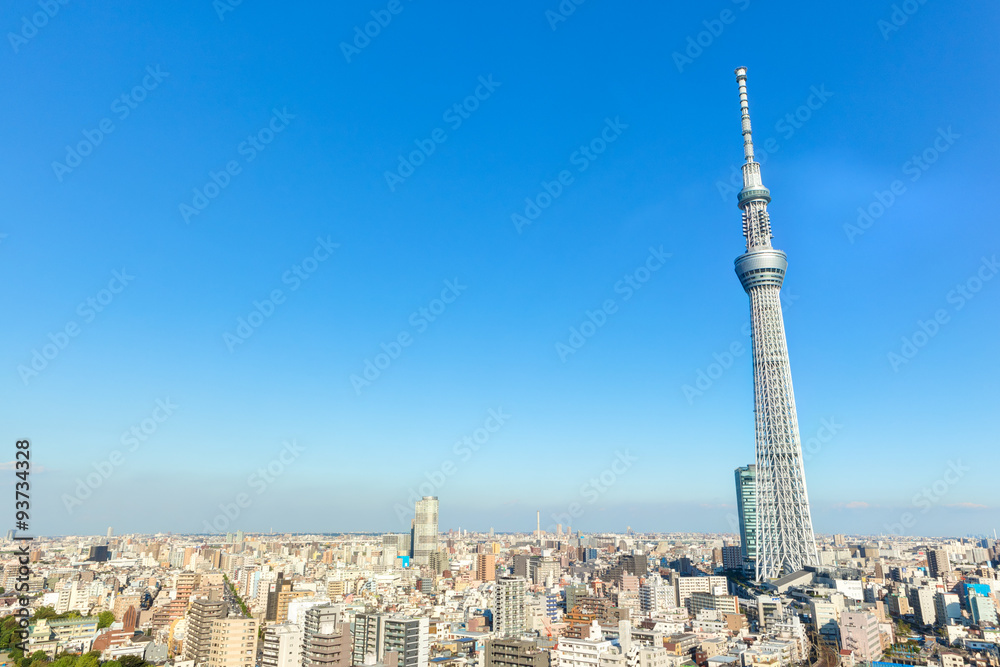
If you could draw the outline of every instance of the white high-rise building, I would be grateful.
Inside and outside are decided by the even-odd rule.
[[[694,592],[709,593],[713,595],[726,595],[728,591],[728,581],[725,576],[682,576],[676,578],[676,607],[686,607],[689,599]]]
[[[504,576],[497,579],[496,584],[493,615],[493,627],[494,635],[498,637],[518,636],[526,630],[526,580],[520,577]]]
[[[935,589],[928,586],[920,586],[915,588],[911,588],[909,592],[909,601],[913,609],[917,622],[924,625],[934,625],[938,622],[937,615],[937,606],[935,602]]]
[[[675,606],[675,592],[673,586],[669,584],[659,575],[652,575],[640,586],[639,595],[641,611],[648,616],[660,613]]]
[[[263,641],[261,667],[300,667],[302,658],[303,629],[301,625],[292,623],[269,625],[265,628]]]

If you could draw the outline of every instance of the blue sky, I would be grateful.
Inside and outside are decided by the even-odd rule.
[[[442,7],[417,0],[276,5],[203,0],[142,6],[120,3],[46,5],[16,0],[2,10],[1,78],[9,100],[2,110],[0,286],[4,439],[32,439],[34,532],[197,531],[208,525],[256,530],[402,530],[407,497],[432,488],[441,499],[441,527],[530,531],[538,509],[550,525],[573,508],[572,526],[585,530],[730,530],[734,506],[733,469],[754,457],[747,298],[731,268],[743,245],[738,208],[726,182],[742,158],[735,66],[748,65],[750,108],[768,187],[775,245],[789,254],[785,317],[803,440],[812,444],[806,467],[817,532],[888,532],[908,514],[906,534],[990,533],[1000,499],[995,476],[1000,279],[991,280],[1000,243],[994,211],[997,89],[983,74],[996,70],[997,8],[924,3],[896,16],[891,2],[820,5],[756,0],[691,4],[585,2],[563,17],[556,0]],[[602,324],[571,354],[564,351],[589,314]],[[858,228],[859,206],[876,214]]]

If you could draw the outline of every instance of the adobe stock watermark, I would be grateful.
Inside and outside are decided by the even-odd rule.
[[[875,224],[897,200],[901,196],[907,192],[907,186],[902,180],[896,179],[891,182],[885,191],[876,190],[873,194],[874,199],[866,206],[857,208],[858,216],[855,224],[845,223],[843,228],[849,242],[853,244],[858,236],[862,235]],[[908,176],[911,183],[919,180],[922,176],[940,157],[944,153],[950,149],[961,135],[954,133],[950,124],[947,129],[938,128],[938,135],[930,145],[919,154],[915,154],[900,167],[904,176]]]
[[[209,171],[208,179],[202,186],[193,188],[193,195],[190,203],[184,202],[179,203],[179,212],[185,224],[189,224],[192,217],[200,215],[231,183],[234,177],[242,173],[243,167],[239,159],[233,159],[226,162],[219,171]],[[242,157],[245,164],[252,162],[274,141],[277,135],[284,131],[296,116],[288,112],[287,107],[283,107],[280,111],[276,108],[272,109],[272,115],[268,122],[256,132],[249,135],[237,145],[236,152]]]
[[[676,51],[672,52],[672,59],[679,73],[683,73],[685,67],[691,64],[703,54],[705,50],[712,46],[725,30],[726,26],[730,25],[735,22],[737,15],[733,10],[727,8],[722,10],[717,18],[701,22],[705,29],[687,37],[686,46],[683,53]],[[751,0],[730,0],[740,11],[744,11],[750,6]]]
[[[597,309],[585,311],[585,319],[579,324],[569,328],[569,336],[565,343],[561,341],[555,342],[555,350],[562,363],[566,363],[568,357],[581,349],[607,322],[609,317],[618,312],[619,304],[613,297],[603,301]],[[664,252],[662,244],[659,248],[649,247],[649,254],[643,263],[625,275],[613,285],[614,293],[622,295],[622,303],[629,301],[651,278],[659,270],[673,254]]]
[[[788,141],[812,118],[815,112],[819,111],[834,94],[826,89],[825,83],[818,86],[810,86],[809,93],[802,104],[778,119],[774,125],[775,132],[780,133],[783,140]],[[743,186],[742,168],[734,162],[730,167],[728,180],[716,180],[716,186],[722,200],[727,201],[739,193]],[[754,151],[756,161],[762,165],[766,164],[769,156],[780,151],[781,145],[776,137],[771,136],[762,141],[755,142]]]
[[[802,443],[803,461],[807,462],[811,460],[822,450],[824,446],[832,442],[836,435],[844,429],[844,425],[837,422],[835,417],[829,417],[820,419],[820,425],[812,436],[806,439]]]
[[[395,16],[399,15],[405,9],[405,5],[399,0],[390,0],[385,8],[371,11],[372,20],[360,25],[355,25],[351,43],[343,41],[338,45],[347,63],[351,63],[353,58],[358,55],[371,44],[373,39],[377,38],[385,28],[389,26]]]
[[[227,331],[222,334],[223,341],[230,353],[234,352],[236,348],[246,342],[275,312],[277,307],[285,303],[287,296],[283,289],[275,288],[262,300],[253,300],[251,310],[245,317],[239,316],[233,333]],[[295,292],[316,272],[323,263],[331,257],[336,249],[340,247],[340,243],[332,243],[329,235],[325,238],[317,237],[316,244],[311,253],[283,273],[281,277],[281,283],[288,286],[288,292]]]
[[[951,314],[947,308],[938,308],[928,320],[918,320],[914,331],[910,334],[902,337],[900,345],[887,352],[887,360],[893,371],[898,373],[901,367],[911,362],[924,347],[940,332],[942,327],[951,321]],[[991,258],[983,257],[977,270],[963,282],[958,284],[945,295],[946,302],[952,305],[952,312],[958,312],[966,306],[1000,270],[1000,264],[995,253]]]
[[[37,4],[40,10],[28,15],[22,16],[19,32],[8,31],[8,40],[15,54],[19,52],[21,48],[37,35],[40,30],[49,24],[49,21],[57,15],[62,7],[68,4],[70,0],[39,0]]]
[[[401,355],[404,349],[413,344],[417,335],[424,333],[430,325],[442,316],[450,304],[454,303],[467,288],[456,278],[452,280],[445,280],[440,296],[431,300],[427,306],[420,308],[409,315],[408,322],[411,328],[402,330],[387,343],[383,342],[380,346],[381,352],[375,354],[372,359],[365,358],[361,375],[352,374],[349,379],[357,397],[360,396],[363,388],[370,387]]]
[[[887,19],[879,19],[876,24],[885,41],[888,41],[893,33],[897,32],[908,22],[909,18],[918,12],[922,5],[926,4],[927,0],[903,0],[903,2],[891,6],[892,11]]]
[[[546,530],[551,533],[557,533],[557,524],[572,525],[585,514],[586,507],[595,503],[610,490],[639,459],[627,449],[623,451],[617,450],[611,464],[597,475],[584,482],[580,487],[578,493],[580,499],[572,502],[568,505],[565,512],[550,514],[553,522]]]
[[[210,520],[204,520],[204,527],[207,534],[211,534],[224,532],[242,515],[243,511],[253,506],[254,497],[264,493],[306,449],[294,440],[285,441],[278,455],[264,466],[259,468],[248,476],[246,486],[255,493],[243,492],[237,493],[231,502],[223,502],[218,505],[220,512]]]
[[[956,461],[948,461],[948,465],[941,477],[936,480],[916,493],[910,501],[913,508],[919,508],[921,514],[926,514],[936,505],[940,504],[943,499],[962,479],[972,468],[963,464],[960,459]],[[901,514],[899,521],[891,524],[884,524],[887,533],[902,536],[907,534],[907,529],[913,528],[917,522],[917,518],[910,510]]]
[[[226,14],[233,11],[242,4],[243,0],[213,0],[212,6],[215,10],[220,21],[223,22]]]
[[[694,384],[685,384],[680,388],[689,405],[693,405],[695,398],[702,396],[733,367],[735,361],[747,351],[743,341],[751,335],[751,322],[747,321],[741,328],[741,338],[732,341],[720,352],[713,353],[712,360],[704,367],[696,369]],[[783,314],[799,297],[782,291],[779,296]]]
[[[438,145],[445,143],[449,137],[443,128],[437,127],[429,133],[427,138],[413,140],[416,148],[407,155],[398,154],[398,164],[393,171],[385,170],[384,177],[391,192],[395,192],[397,187],[405,182],[436,150]],[[462,125],[502,84],[493,80],[493,74],[478,77],[478,84],[471,94],[446,109],[442,115],[442,119],[453,131],[457,131]]]
[[[571,170],[563,168],[552,181],[541,181],[540,190],[535,196],[525,198],[525,206],[522,213],[515,212],[511,216],[511,220],[518,233],[522,233],[524,227],[530,225],[539,218],[544,210],[550,207],[553,203],[575,179]],[[585,144],[581,144],[569,157],[570,164],[575,167],[578,173],[584,172],[608,149],[609,145],[617,140],[629,125],[621,122],[617,115],[614,120],[607,118],[601,131],[598,135]]]
[[[454,459],[448,458],[435,469],[424,473],[425,480],[416,488],[410,488],[406,503],[396,503],[393,508],[402,525],[409,525],[414,513],[415,503],[425,496],[435,495],[447,483],[448,479],[456,475],[461,467]],[[468,462],[477,453],[484,449],[507,422],[511,419],[511,415],[504,412],[502,407],[487,410],[487,416],[480,427],[475,428],[470,434],[464,436],[453,444],[452,452],[460,463]]]
[[[97,123],[94,129],[84,128],[81,132],[84,138],[73,145],[66,145],[63,162],[53,161],[51,165],[57,180],[61,183],[67,175],[83,164],[84,159],[92,154],[116,128],[114,120],[110,117],[105,117]],[[110,110],[119,121],[124,121],[170,74],[161,70],[159,65],[146,67],[145,74],[139,83],[130,90],[115,98],[110,105]]]
[[[554,32],[560,24],[568,20],[575,12],[580,5],[584,4],[585,0],[561,0],[555,9],[549,9],[545,11],[544,17]]]
[[[63,493],[61,499],[69,515],[103,485],[126,460],[122,450],[116,449],[111,451],[106,459],[93,464],[94,471],[77,480],[73,493]],[[120,443],[127,452],[136,452],[142,443],[146,443],[174,413],[180,407],[167,398],[155,400],[155,407],[148,416],[121,434]]]
[[[70,320],[59,330],[47,336],[49,342],[31,350],[31,360],[26,364],[19,364],[16,370],[25,387],[43,371],[66,349],[72,340],[82,333],[84,325],[92,323],[125,289],[135,278],[124,269],[112,271],[112,277],[104,288],[79,303],[75,311],[79,318]]]

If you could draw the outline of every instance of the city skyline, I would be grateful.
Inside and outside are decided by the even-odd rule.
[[[213,7],[62,7],[46,26],[2,56],[15,105],[4,110],[3,223],[0,227],[0,303],[11,316],[1,335],[6,437],[33,441],[33,527],[40,534],[100,533],[110,523],[127,532],[195,533],[234,505],[233,529],[408,531],[414,503],[426,494],[441,497],[440,526],[533,530],[536,510],[546,531],[568,515],[575,530],[739,532],[731,471],[753,461],[752,369],[746,301],[732,281],[735,199],[740,188],[731,71],[744,62],[753,74],[755,139],[781,221],[775,241],[794,264],[782,292],[814,526],[818,533],[990,534],[1000,497],[987,474],[998,441],[991,418],[1000,396],[994,340],[1000,316],[995,254],[1000,244],[990,205],[998,91],[980,82],[996,58],[987,45],[997,8],[955,9],[926,4],[898,30],[884,31],[892,7],[854,3],[844,12],[787,5],[783,13],[736,1],[718,9],[646,7],[643,19],[589,2],[553,25],[543,6],[475,7],[463,13],[411,4],[359,53],[343,49],[374,8],[360,5],[310,8],[309,17],[243,4],[220,16]],[[4,22],[12,32],[37,6],[17,4]],[[117,36],[101,51],[87,37],[107,30]],[[738,36],[760,30],[775,37],[749,46]],[[79,161],[70,153],[102,137]]]

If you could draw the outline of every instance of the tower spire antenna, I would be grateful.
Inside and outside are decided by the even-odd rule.
[[[747,77],[747,67],[740,67],[735,70],[739,87],[740,104],[741,108],[742,131],[744,142],[744,152],[746,162],[754,162],[754,155],[750,121],[746,83]]]

